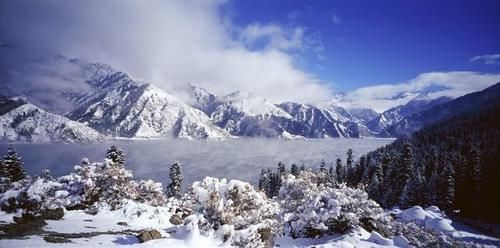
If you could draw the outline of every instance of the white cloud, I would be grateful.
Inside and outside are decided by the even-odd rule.
[[[473,57],[468,61],[472,62],[479,61],[483,62],[488,65],[500,65],[500,54],[489,54],[485,55],[480,55]]]
[[[298,49],[297,50],[303,49],[304,37],[304,29],[300,27],[294,28],[290,30],[286,30],[283,28],[275,24],[263,25],[256,23],[247,26],[241,33],[241,37],[244,42],[248,46],[253,47],[259,43],[264,44],[266,50],[281,50],[285,51]]]
[[[455,98],[472,92],[482,90],[496,83],[500,82],[500,74],[487,74],[475,72],[463,71],[454,71],[450,72],[432,72],[420,74],[415,78],[405,82],[396,84],[384,84],[359,88],[344,95],[337,97],[336,102],[340,105],[348,107],[370,107],[381,113],[390,108],[406,103],[419,94],[426,92],[430,92],[427,96],[432,97],[447,96]]]
[[[247,27],[238,27],[222,14],[220,8],[224,1],[208,0],[133,1],[129,0],[114,0],[102,1],[92,0],[90,1],[10,1],[3,3],[0,12],[0,29],[7,43],[17,48],[9,50],[13,53],[0,59],[2,64],[11,69],[25,65],[27,60],[57,54],[93,61],[99,61],[110,64],[129,73],[134,77],[147,80],[167,89],[189,82],[203,86],[220,94],[237,90],[253,92],[278,102],[288,100],[311,102],[326,100],[331,96],[329,88],[321,83],[315,76],[299,68],[293,51],[309,48],[305,31],[302,27],[287,28],[274,24],[253,24]],[[262,42],[262,49],[251,49],[249,45],[255,45],[257,41]]]

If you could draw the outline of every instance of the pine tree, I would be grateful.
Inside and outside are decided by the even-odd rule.
[[[6,179],[8,178],[8,174],[7,170],[8,171],[6,166],[3,161],[4,160],[0,160],[0,178],[4,178]]]
[[[353,153],[352,149],[348,149],[347,153],[346,164],[346,177],[345,179],[348,184],[352,186],[356,184],[355,179],[355,168],[353,168]]]
[[[438,191],[439,179],[439,175],[437,171],[437,167],[432,170],[431,175],[427,182],[425,186],[425,195],[424,193],[426,203],[430,205],[439,205],[439,203],[438,198],[439,200]]]
[[[326,175],[327,171],[326,166],[326,163],[323,159],[320,164],[320,173],[325,173]]]
[[[411,177],[411,174],[413,170],[414,163],[414,159],[413,150],[411,144],[407,143],[403,144],[403,145],[401,157],[401,166],[400,177],[401,181],[399,182],[403,185],[406,184],[407,180]]]
[[[336,180],[336,174],[335,170],[333,166],[330,166],[328,174],[329,174],[330,182],[333,184]]]
[[[421,175],[420,170],[416,169],[413,174],[413,175],[408,181],[403,190],[400,201],[400,206],[404,208],[408,208],[413,206],[415,205],[419,205],[423,204],[425,199],[422,197],[422,193],[424,189],[424,180],[422,176]]]
[[[118,146],[114,145],[112,145],[107,151],[106,158],[111,160],[115,163],[114,164],[121,166],[124,166],[125,162],[125,158],[123,152]]]
[[[454,172],[453,165],[449,162],[447,162],[443,170],[440,177],[439,184],[439,190],[438,194],[441,200],[440,203],[440,207],[441,207],[446,210],[452,210],[453,206],[454,206],[455,196],[455,187]]]
[[[353,153],[352,149],[348,149],[347,154],[346,162],[346,166],[349,168],[350,167],[352,167],[353,159]]]
[[[291,166],[291,170],[290,173],[295,176],[298,176],[299,174],[299,169],[297,165],[296,164],[292,164]]]
[[[367,192],[370,198],[375,200],[378,201],[379,201],[380,197],[380,193],[379,189],[380,187],[380,183],[378,177],[375,175],[374,174],[368,186]]]
[[[166,193],[168,197],[173,197],[180,198],[182,194],[181,192],[182,186],[182,180],[183,180],[181,168],[181,164],[177,161],[175,163],[171,165],[170,170],[169,177],[170,175],[170,182],[168,186],[167,187],[167,191]]]
[[[303,163],[300,168],[300,171],[305,171],[305,166]]]
[[[414,163],[414,158],[412,146],[408,143],[404,143],[402,149],[400,157],[400,166],[398,172],[396,184],[395,186],[398,190],[395,196],[399,199],[399,203],[402,204],[401,200],[407,198],[403,194],[410,189],[406,186],[409,184],[409,180],[412,175]]]
[[[271,184],[272,174],[270,170],[268,169],[262,169],[261,171],[261,175],[259,181],[259,189],[265,193],[268,197],[272,197]]]
[[[338,183],[342,183],[344,179],[345,174],[344,169],[342,165],[342,160],[339,158],[337,158],[336,163],[336,178]]]
[[[8,152],[6,156],[4,156],[3,167],[4,174],[10,181],[11,182],[16,182],[26,178],[26,174],[24,170],[22,161],[20,160],[22,159],[17,153],[11,145],[8,149]]]

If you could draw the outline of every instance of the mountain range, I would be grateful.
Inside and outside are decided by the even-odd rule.
[[[292,102],[276,103],[251,93],[235,92],[226,95],[218,96],[201,87],[190,84],[175,93],[182,93],[183,97],[178,97],[149,83],[131,78],[128,74],[114,69],[109,65],[59,57],[47,62],[52,65],[71,67],[71,74],[65,74],[59,79],[71,82],[54,89],[36,89],[10,90],[1,98],[0,113],[0,139],[9,142],[17,141],[26,142],[94,142],[111,137],[136,138],[225,139],[239,137],[260,137],[290,139],[338,137],[350,138],[371,137],[394,137],[408,134],[426,125],[432,119],[442,119],[457,112],[449,109],[472,109],[476,107],[473,99],[482,97],[474,95],[464,100],[444,97],[431,98],[426,95],[418,96],[406,104],[378,113],[369,108],[345,108],[331,102],[317,105]],[[435,108],[439,109],[439,115],[434,115]],[[467,104],[468,108],[461,108],[460,104]]]

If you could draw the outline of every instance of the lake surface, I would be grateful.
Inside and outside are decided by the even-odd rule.
[[[257,183],[261,168],[275,168],[279,161],[285,162],[289,168],[291,163],[317,168],[323,158],[329,166],[334,164],[337,157],[341,158],[345,164],[346,150],[352,147],[355,158],[365,153],[392,142],[392,139],[378,139],[374,138],[360,139],[337,139],[294,140],[290,141],[257,139],[239,139],[220,141],[159,140],[119,140],[97,144],[14,144],[15,148],[22,157],[27,171],[30,175],[39,174],[43,168],[49,169],[53,175],[58,176],[72,172],[74,166],[80,163],[81,159],[85,157],[93,161],[102,161],[109,146],[114,143],[121,147],[126,155],[126,167],[133,171],[135,178],[144,179],[151,179],[164,183],[168,183],[169,166],[175,161],[181,162],[184,176],[184,185],[190,185],[193,181],[201,179],[206,176],[223,177],[230,179],[237,179]],[[0,154],[3,155],[7,153],[8,144],[0,144]]]

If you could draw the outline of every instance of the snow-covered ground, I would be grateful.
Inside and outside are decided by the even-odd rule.
[[[185,229],[174,226],[168,221],[172,214],[168,206],[164,207],[153,207],[132,202],[128,202],[122,209],[113,211],[103,210],[95,215],[86,214],[83,210],[71,211],[66,212],[63,220],[47,220],[47,225],[43,227],[44,234],[29,236],[17,239],[0,239],[0,247],[93,247],[97,246],[108,247],[229,247],[213,237],[207,237],[194,230]],[[275,239],[275,246],[286,247],[404,247],[404,237],[395,237],[391,239],[385,238],[374,232],[370,233],[360,227],[344,235],[336,235],[323,237],[318,239],[282,237]],[[402,221],[410,221],[416,223],[421,223],[432,228],[438,228],[442,235],[450,235],[462,241],[472,242],[479,247],[499,247],[500,239],[480,234],[464,224],[454,223],[450,226],[429,224],[442,222],[449,223],[452,222],[434,208],[423,209],[418,206],[404,211],[397,211]],[[140,230],[152,228],[160,230],[164,238],[140,243],[134,234]],[[71,234],[81,234],[82,237],[68,239],[70,243],[49,243],[44,240],[44,236],[53,235]],[[16,214],[8,214],[0,211],[0,224],[13,223],[12,218]],[[386,213],[394,213],[393,210]]]

